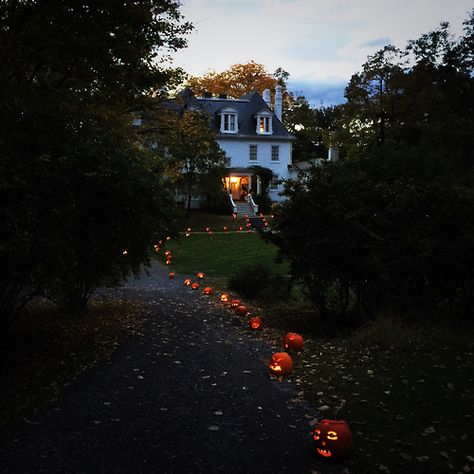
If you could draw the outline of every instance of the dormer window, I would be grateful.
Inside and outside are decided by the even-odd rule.
[[[269,135],[273,133],[272,126],[272,116],[271,112],[265,110],[260,112],[256,115],[257,123],[256,133],[258,134]]]
[[[228,107],[221,110],[219,114],[220,116],[220,133],[230,133],[234,134],[238,133],[238,115],[236,110],[232,108]]]

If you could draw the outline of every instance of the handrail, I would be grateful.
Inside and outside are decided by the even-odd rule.
[[[231,205],[233,209],[233,212],[236,213],[237,213],[237,207],[232,197],[232,195],[230,192],[229,195],[228,194],[230,201]]]
[[[257,215],[258,213],[258,206],[253,200],[252,194],[250,192],[246,197],[247,202],[251,205],[253,209],[254,215]]]

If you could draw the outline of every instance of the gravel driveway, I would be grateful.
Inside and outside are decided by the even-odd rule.
[[[287,473],[341,473],[341,466],[318,462],[310,449],[310,421],[318,414],[296,398],[296,388],[286,381],[271,380],[266,364],[272,353],[282,348],[273,347],[249,333],[233,315],[212,297],[207,297],[182,285],[183,275],[171,281],[167,276],[167,269],[155,263],[146,275],[131,281],[120,289],[103,292],[113,297],[139,298],[149,303],[149,317],[139,333],[123,343],[110,358],[80,377],[48,412],[22,428],[11,442],[0,448],[0,472],[17,473]]]

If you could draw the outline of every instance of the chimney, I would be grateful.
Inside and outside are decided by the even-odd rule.
[[[282,121],[282,88],[279,84],[276,88],[275,92],[274,113],[279,120]]]
[[[263,96],[262,96],[268,107],[271,108],[270,90],[269,89],[265,89],[263,92]]]

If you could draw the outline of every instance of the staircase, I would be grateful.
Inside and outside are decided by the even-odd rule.
[[[247,215],[249,217],[250,217],[254,216],[254,212],[252,206],[248,203],[247,202],[235,201],[235,206],[237,215],[240,217]]]

